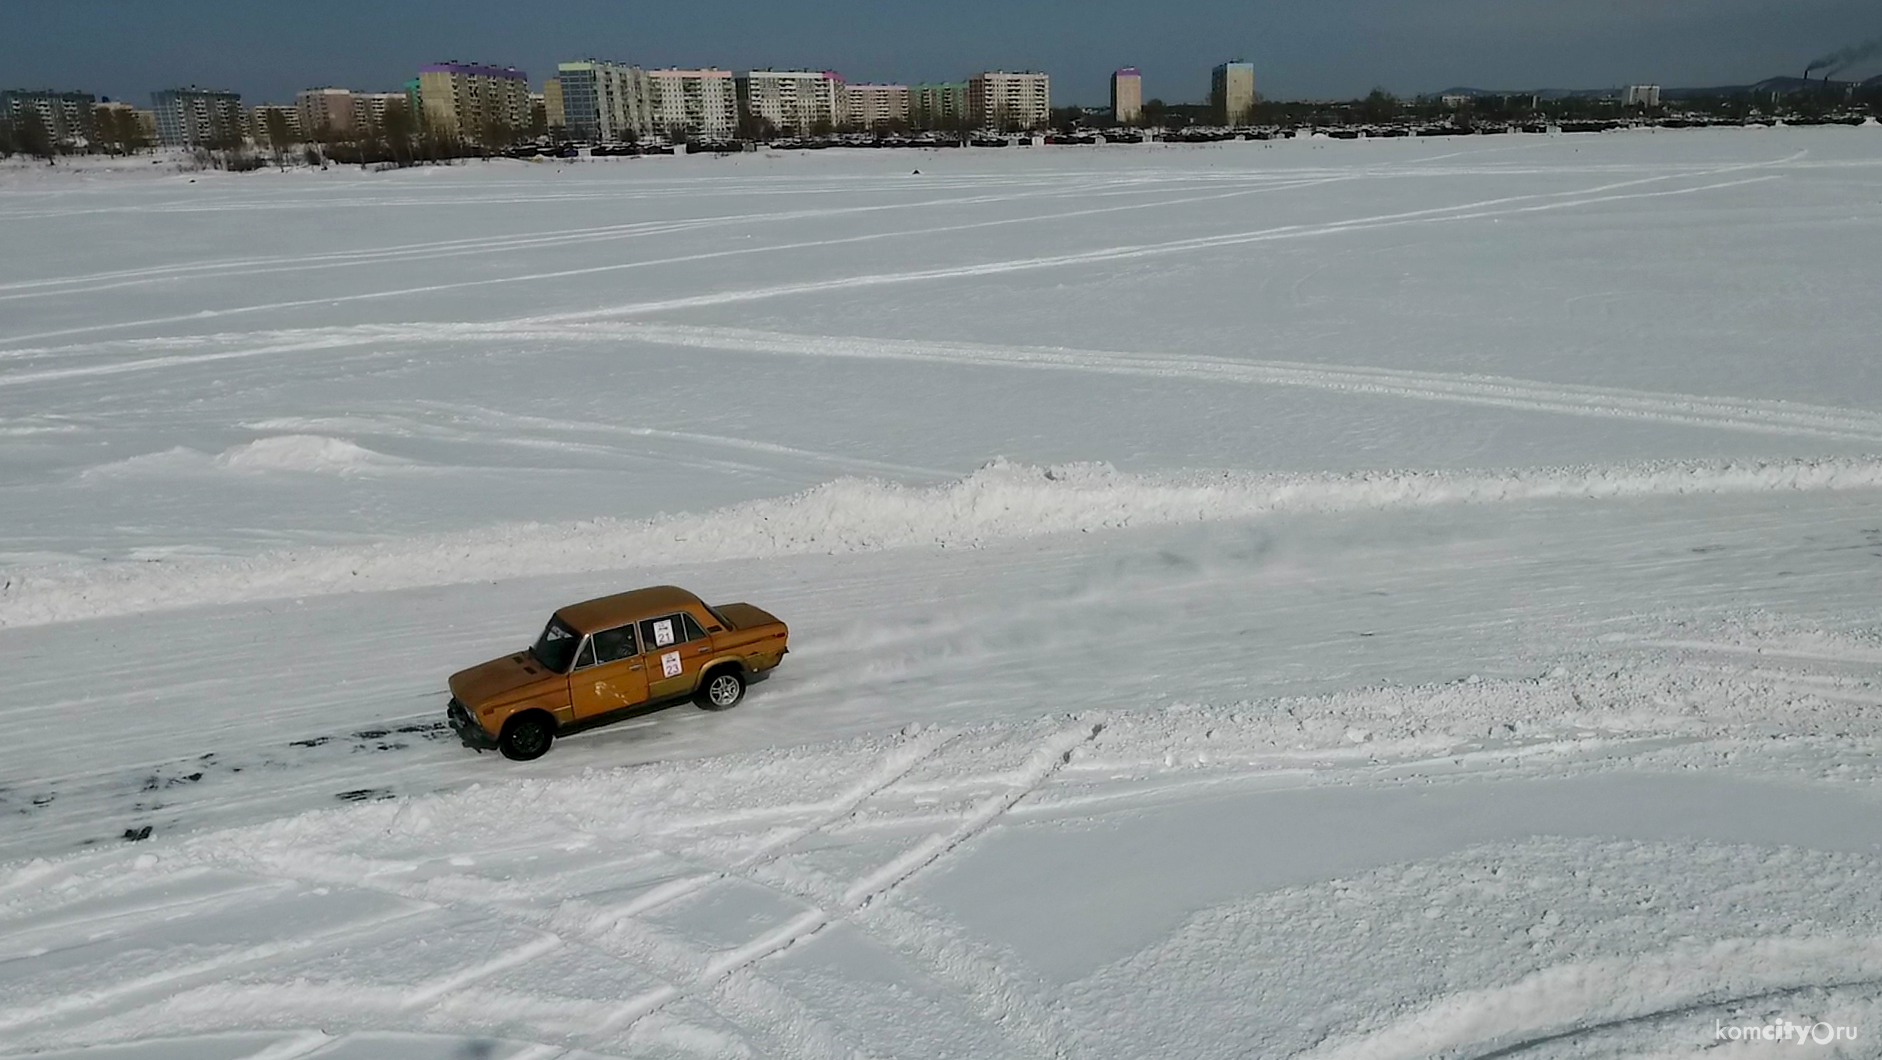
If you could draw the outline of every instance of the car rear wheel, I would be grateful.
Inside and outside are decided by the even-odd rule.
[[[743,677],[737,670],[727,668],[708,674],[695,700],[702,709],[717,711],[730,709],[742,701],[746,685]]]
[[[554,738],[554,725],[546,716],[539,714],[526,714],[512,719],[504,728],[498,742],[501,753],[507,758],[518,761],[529,761],[540,757],[550,749]]]

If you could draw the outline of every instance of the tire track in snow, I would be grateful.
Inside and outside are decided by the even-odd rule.
[[[1124,375],[1288,387],[1599,418],[1628,419],[1745,432],[1830,438],[1882,444],[1882,414],[1850,408],[1748,398],[1720,397],[1536,381],[1509,377],[1266,360],[1247,360],[1060,348],[1010,347],[954,342],[807,335],[697,326],[624,323],[526,334],[533,338],[602,341],[625,339],[690,348],[822,358],[849,358]]]
[[[361,265],[475,255],[663,235],[730,226],[804,221],[867,213],[939,207],[983,205],[1078,195],[1148,194],[1148,189],[1088,190],[1088,184],[1003,195],[978,195],[895,203],[642,222],[499,237],[445,240],[330,253],[226,260],[109,271],[56,278],[0,283],[0,301],[93,293],[126,287],[235,274],[246,276],[282,272],[312,271]]]
[[[0,1030],[11,1031],[46,1023],[111,1004],[146,991],[166,989],[195,980],[218,979],[235,970],[354,937],[380,931],[391,925],[436,913],[436,907],[428,904],[381,916],[349,921],[335,927],[296,935],[284,941],[255,944],[230,953],[204,958],[189,964],[86,990],[28,1009],[0,1010]]]
[[[719,881],[739,875],[778,858],[792,847],[831,826],[851,817],[863,803],[887,790],[957,737],[938,733],[919,735],[895,750],[859,781],[830,801],[828,809],[810,822],[787,830],[763,843],[723,871],[686,877],[653,888],[619,907],[607,911],[607,915],[626,917],[641,915],[669,904]]]
[[[777,928],[727,953],[715,953],[634,916],[662,907],[719,880],[735,879],[778,890],[741,874],[776,858],[794,845],[853,814],[860,805],[887,790],[956,740],[959,734],[936,729],[899,744],[859,781],[839,794],[811,820],[762,843],[725,871],[686,878],[653,890],[622,907],[597,907],[579,899],[563,900],[547,911],[530,906],[529,899],[503,891],[444,894],[430,883],[398,883],[406,866],[351,857],[333,859],[296,850],[280,854],[241,853],[231,865],[304,885],[360,888],[404,900],[442,906],[478,918],[497,914],[532,927],[540,936],[486,961],[396,996],[381,988],[343,988],[323,999],[334,1005],[348,1005],[394,1014],[435,1004],[470,986],[527,964],[568,944],[588,949],[614,960],[628,960],[645,976],[663,984],[657,993],[675,1000],[689,993],[673,983],[673,979],[723,979],[743,955],[769,944]],[[758,1007],[774,1022],[782,1011],[797,1010],[788,1018],[794,1027],[812,1026],[830,1056],[849,1055],[815,1014],[787,994],[758,984],[746,985],[765,994]],[[196,1008],[220,1009],[231,997],[215,995],[179,1008],[185,1016]],[[733,1022],[751,1034],[755,1012]],[[267,986],[238,988],[255,997],[266,995]],[[322,1005],[303,998],[300,1003],[316,1015]],[[790,902],[805,900],[805,896],[776,891]],[[553,1035],[552,1028],[532,1027],[532,1032]],[[529,843],[518,843],[511,850],[530,849]]]
[[[1769,1003],[1807,993],[1818,994],[1862,990],[1868,993],[1864,1000],[1872,1003],[1879,998],[1875,988],[1882,987],[1882,978],[1860,978],[1846,981],[1830,981],[1800,986],[1779,988],[1758,993],[1712,998],[1630,1017],[1580,1025],[1572,1028],[1523,1039],[1487,1052],[1460,1054],[1460,1060],[1500,1060],[1533,1054],[1552,1045],[1572,1045],[1589,1037],[1637,1028],[1645,1029],[1644,1025],[1678,1018],[1699,1016],[1725,1007]]]
[[[47,339],[156,325],[192,322],[250,313],[388,299],[464,289],[554,280],[798,250],[816,249],[1050,221],[1219,200],[1269,191],[1354,180],[1355,174],[1282,185],[1263,185],[1205,194],[984,221],[861,234],[852,236],[702,252],[661,258],[376,291],[257,304],[132,321],[96,324],[0,338],[0,342],[35,342]],[[598,311],[583,311],[573,316],[613,315],[622,311],[618,308]],[[0,351],[0,355],[17,356],[23,351]]]
[[[629,1028],[666,1006],[701,991],[713,989],[730,976],[814,936],[832,924],[864,910],[983,832],[1021,800],[1041,788],[1072,759],[1074,751],[1096,739],[1105,730],[1102,724],[1078,724],[1058,732],[1033,752],[1015,785],[982,800],[953,829],[921,843],[853,882],[833,908],[814,907],[718,956],[688,986],[669,984],[627,1001],[603,1027],[604,1031]]]
[[[1409,1060],[1441,1054],[1457,1055],[1473,1046],[1491,1046],[1487,1051],[1464,1053],[1480,1060],[1518,1054],[1525,1049],[1599,1030],[1747,1000],[1779,996],[1814,988],[1868,986],[1882,982],[1882,938],[1762,938],[1724,941],[1704,948],[1559,965],[1538,970],[1509,985],[1464,992],[1444,997],[1373,1032],[1311,1050],[1302,1060]],[[1693,988],[1697,981],[1721,984],[1710,990]]]
[[[1593,196],[1599,188],[1580,193],[1545,193],[1315,225],[1299,225],[1150,244],[1139,244],[1048,256],[899,272],[889,272],[682,297],[538,318],[549,320],[587,320],[663,313],[784,297],[943,280],[986,277],[1038,270],[1111,263],[1286,240],[1321,237],[1410,225],[1498,218],[1614,202],[1696,194],[1775,180],[1777,176],[1763,176],[1670,190]],[[1573,194],[1586,197],[1515,208],[1510,203]],[[1610,186],[1619,188],[1668,178],[1649,178]]]
[[[1319,237],[1413,224],[1494,218],[1613,202],[1694,194],[1776,179],[1770,175],[1661,191],[1620,193],[1624,189],[1679,179],[1686,174],[1663,174],[1575,190],[1500,197],[1460,204],[1307,225],[1288,225],[1235,233],[969,265],[871,274],[721,292],[529,318],[521,322],[590,320],[648,314],[813,293],[984,276],[1146,258],[1282,240]],[[451,290],[561,279],[761,253],[837,246],[1183,204],[1241,196],[1270,189],[1259,187],[1190,197],[928,228],[684,255],[666,259],[620,263],[320,298],[251,305],[134,321],[90,325],[8,337],[0,341],[23,342],[154,325],[191,322],[257,312],[402,297]],[[1707,177],[1779,166],[1790,159],[1728,166],[1705,172]],[[1355,173],[1300,185],[1358,179]],[[0,385],[20,378],[0,376]],[[31,379],[59,376],[42,372]]]

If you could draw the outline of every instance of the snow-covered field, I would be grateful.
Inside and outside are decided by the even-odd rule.
[[[878,152],[475,165],[384,174],[0,166],[0,835],[0,1055],[138,1060],[579,1060],[596,1057],[910,1058],[1880,1056],[1882,1035],[1882,372],[1876,366],[1882,131],[1872,127],[1088,149]],[[793,654],[736,712],[676,708],[570,737],[533,764],[472,753],[442,727],[445,675],[525,642],[559,603],[661,581],[763,605],[792,624]],[[1749,1041],[1766,1027],[1835,1041]]]

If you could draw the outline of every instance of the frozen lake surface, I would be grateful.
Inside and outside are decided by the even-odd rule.
[[[1881,817],[1882,372],[1874,362],[1882,129],[1863,127],[1090,148],[809,153],[248,174],[0,166],[0,714],[11,737],[0,802],[0,1055],[162,1060],[672,1057],[1719,1056],[1714,1028],[1786,1021],[1862,1028],[1811,1055],[1869,1057],[1882,1030]],[[534,764],[470,753],[440,727],[448,673],[521,645],[560,603],[662,581],[762,605],[791,622],[793,654],[731,714],[676,708],[573,736]]]

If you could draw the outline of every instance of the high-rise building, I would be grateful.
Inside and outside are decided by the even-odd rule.
[[[424,121],[429,129],[444,136],[491,146],[502,146],[495,142],[521,135],[529,129],[532,117],[528,79],[524,72],[513,67],[447,62],[422,67],[419,76],[419,95]]]
[[[1256,98],[1254,64],[1244,61],[1230,61],[1213,68],[1211,83],[1211,104],[1219,121],[1228,126],[1246,125],[1252,119]]]
[[[704,69],[657,69],[646,72],[652,86],[653,112],[652,123],[655,134],[671,137],[676,133],[698,140],[723,141],[737,137],[739,120],[738,99],[734,77],[730,71],[708,68]]]
[[[969,116],[978,125],[1003,131],[1027,130],[1045,127],[1050,119],[1049,76],[1043,73],[990,71],[974,75],[967,83],[967,103]]]
[[[93,106],[93,127],[100,137],[107,135],[107,128],[101,128],[108,119],[116,127],[114,131],[118,137],[132,137],[146,145],[156,142],[157,137],[154,113],[122,102],[102,101]]]
[[[600,142],[618,142],[638,139],[654,130],[653,84],[647,74],[639,67],[596,60],[559,63],[558,76],[562,125],[570,138]]]
[[[387,93],[355,93],[353,102],[355,124],[362,131],[383,128],[389,109],[395,106],[404,107],[408,115],[413,114],[405,92]],[[414,127],[417,122],[414,115]]]
[[[545,81],[543,95],[546,121],[550,130],[566,130],[566,121],[564,100],[560,78],[550,78]]]
[[[909,86],[893,84],[855,84],[846,86],[843,97],[844,120],[840,124],[857,129],[870,130],[891,126],[907,127],[911,120],[911,95]]]
[[[90,141],[92,134],[92,117],[96,99],[89,93],[44,90],[12,90],[0,92],[0,119],[17,125],[31,115],[37,119],[53,144],[69,144],[79,141]]]
[[[844,120],[841,104],[844,81],[836,72],[755,70],[737,79],[739,101],[747,114],[770,123],[775,130],[801,136],[823,129],[834,129]]]
[[[297,114],[298,127],[305,136],[317,140],[326,139],[351,140],[371,130],[383,127],[388,107],[396,103],[414,113],[405,92],[375,93],[356,92],[342,88],[327,87],[305,90],[297,94],[295,107]]]
[[[300,127],[309,136],[318,139],[329,137],[350,138],[355,130],[354,93],[344,88],[324,87],[305,90],[297,94],[296,105]]]
[[[265,104],[255,106],[249,113],[248,127],[251,139],[258,144],[271,146],[270,115],[280,114],[292,142],[300,142],[304,139],[298,105]]]
[[[1623,97],[1623,105],[1629,107],[1639,106],[1651,109],[1661,106],[1661,85],[1631,85],[1626,87]]]
[[[191,86],[155,92],[152,96],[159,141],[166,146],[195,146],[234,143],[246,137],[245,118],[238,93]]]
[[[953,128],[966,123],[968,115],[967,96],[967,82],[918,84],[911,89],[911,122],[916,128],[927,129]]]
[[[1127,67],[1114,72],[1111,85],[1111,104],[1114,121],[1119,125],[1128,125],[1140,120],[1142,113],[1142,85],[1140,71],[1134,67]]]

